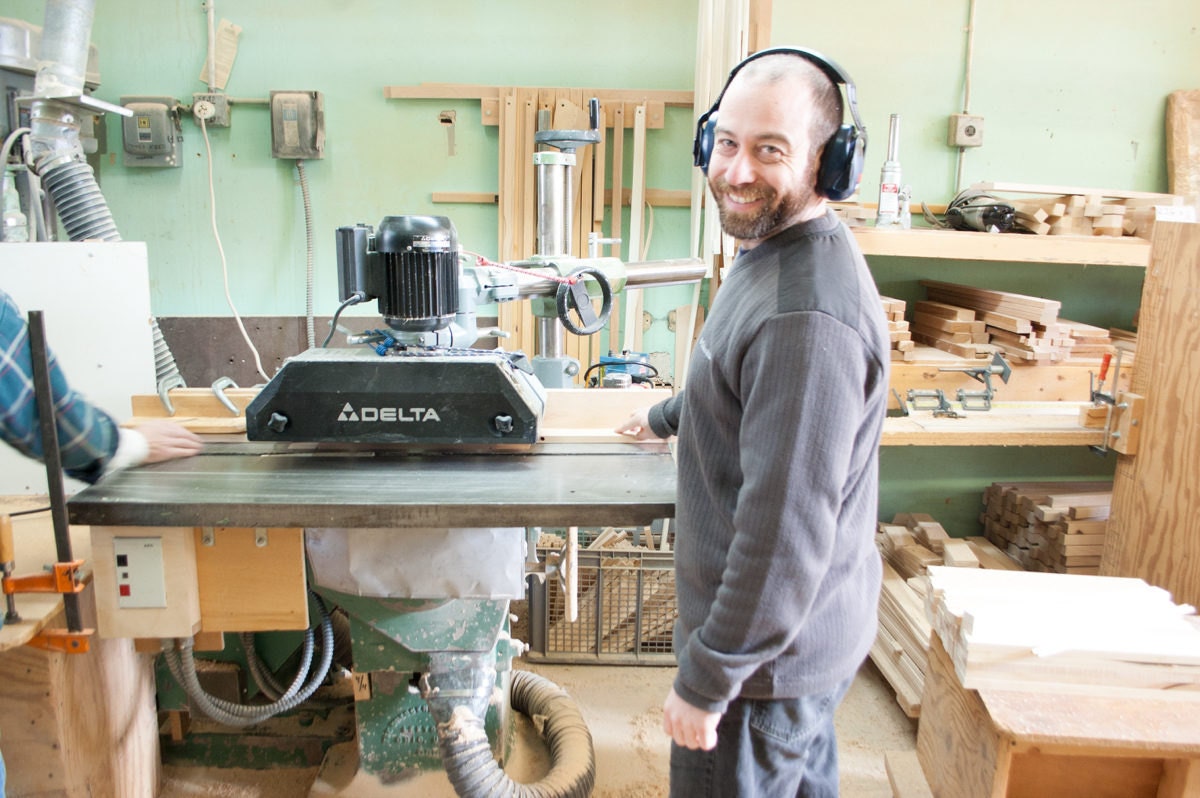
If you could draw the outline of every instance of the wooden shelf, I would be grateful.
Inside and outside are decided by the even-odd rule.
[[[934,417],[930,410],[916,410],[906,417],[890,417],[885,420],[881,444],[887,446],[1086,446],[1103,444],[1103,430],[1079,426],[1079,409],[1083,403],[1071,402],[994,402],[990,411],[962,411],[957,403],[953,403],[954,410],[965,417],[959,418]]]
[[[1036,262],[1147,267],[1150,257],[1150,241],[1133,237],[1040,236],[1019,234],[1002,234],[924,229],[896,230],[879,230],[872,227],[850,227],[864,255],[1021,262]]]

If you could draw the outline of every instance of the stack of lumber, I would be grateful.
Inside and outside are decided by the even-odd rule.
[[[925,611],[964,688],[1027,687],[1033,682],[1165,690],[1200,690],[1200,629],[1193,607],[1176,605],[1168,592],[1135,578],[953,569],[935,566],[929,568]]]
[[[1182,207],[1187,204],[1187,198],[1177,195],[1107,189],[1096,189],[1001,183],[976,183],[970,189],[993,195],[1009,193],[1042,195],[1033,197],[1003,198],[1016,209],[1017,227],[1026,232],[1042,235],[1108,236],[1137,236],[1149,238],[1158,206]]]
[[[911,334],[916,342],[937,348],[965,358],[989,357],[997,350],[989,344],[985,323],[977,319],[975,311],[968,308],[936,301],[919,301],[914,306]]]
[[[951,347],[944,340],[929,337],[925,328],[914,317],[913,333],[916,340],[965,357],[984,358],[999,350],[1009,359],[1032,364],[1060,362],[1070,358],[1081,341],[1072,334],[1077,332],[1084,339],[1078,356],[1094,356],[1099,349],[1102,356],[1108,343],[1107,331],[1097,327],[1063,320],[1058,315],[1062,305],[1058,301],[1009,292],[977,288],[970,286],[922,279],[929,302],[916,304],[917,312],[935,312],[949,314],[948,308],[973,311],[973,317],[961,314],[960,319],[972,318],[983,325],[986,344],[972,344],[966,349],[961,343]]]
[[[881,297],[882,305],[887,322],[890,341],[891,360],[912,360],[914,352],[915,344],[910,333],[909,322],[905,319],[906,311],[906,303],[902,300],[889,297]]]
[[[985,489],[983,498],[984,510],[982,520],[986,538],[1028,570],[1072,574],[1098,574],[1103,549],[1106,525],[1112,498],[1112,482],[996,482]]]
[[[895,692],[899,704],[907,716],[919,717],[927,663],[931,629],[923,608],[926,569],[930,566],[943,564],[971,569],[990,568],[1019,569],[1017,565],[980,536],[961,539],[951,538],[933,518],[925,514],[908,513],[896,515],[891,524],[881,523],[875,540],[883,558],[883,578],[879,602],[879,625],[870,656]]]

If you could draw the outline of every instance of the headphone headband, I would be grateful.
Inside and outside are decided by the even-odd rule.
[[[853,125],[842,124],[827,143],[819,166],[817,188],[825,196],[835,200],[846,199],[855,191],[860,177],[867,139],[866,129],[860,118],[857,105],[855,84],[849,76],[836,62],[813,50],[801,47],[781,46],[761,50],[748,56],[732,68],[720,93],[710,109],[699,118],[693,147],[694,162],[706,175],[712,150],[718,109],[725,94],[738,72],[751,62],[771,55],[786,54],[801,57],[818,67],[835,86],[845,86],[846,100]]]

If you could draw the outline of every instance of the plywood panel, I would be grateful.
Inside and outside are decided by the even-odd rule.
[[[1200,226],[1193,224],[1159,223],[1155,230],[1140,311],[1138,354],[1131,385],[1132,391],[1145,397],[1140,450],[1136,456],[1118,455],[1108,536],[1101,566],[1101,574],[1140,577],[1171,592],[1177,603],[1200,604],[1200,513],[1196,512],[1196,487],[1200,482],[1200,406],[1195,375],[1200,374],[1200,318],[1195,301],[1200,292]]]
[[[200,619],[193,528],[159,527],[114,527],[92,526],[91,533],[98,634],[106,638],[190,637],[199,629]],[[166,607],[160,608],[119,608],[114,540],[119,537],[143,538],[158,537],[162,542]]]
[[[150,656],[135,654],[131,640],[93,639],[88,655],[65,655],[25,647],[0,654],[0,738],[7,767],[7,795],[13,798],[24,796],[112,796],[116,798],[139,798],[158,794],[160,772],[153,674]]]
[[[258,545],[258,529],[219,527],[211,530],[211,544],[205,544],[206,530],[195,529],[196,566],[202,630],[206,632],[295,630],[308,628],[307,591],[304,564],[303,530],[298,528],[270,528],[262,530],[266,545]]]

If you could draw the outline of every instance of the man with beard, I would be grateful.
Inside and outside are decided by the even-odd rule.
[[[723,283],[693,354],[684,391],[627,419],[617,430],[641,440],[678,435],[677,537],[675,555],[679,617],[674,634],[679,671],[664,705],[664,731],[672,737],[671,792],[672,796],[837,796],[838,776],[833,714],[874,639],[881,564],[872,540],[876,521],[879,444],[888,391],[889,347],[879,295],[853,236],[825,205],[828,198],[845,199],[857,186],[865,142],[854,101],[854,86],[837,65],[806,49],[778,48],[753,55],[735,68],[714,108],[699,121],[695,162],[705,169],[724,232],[739,239],[740,251]],[[844,125],[840,84],[844,84],[856,125]]]

